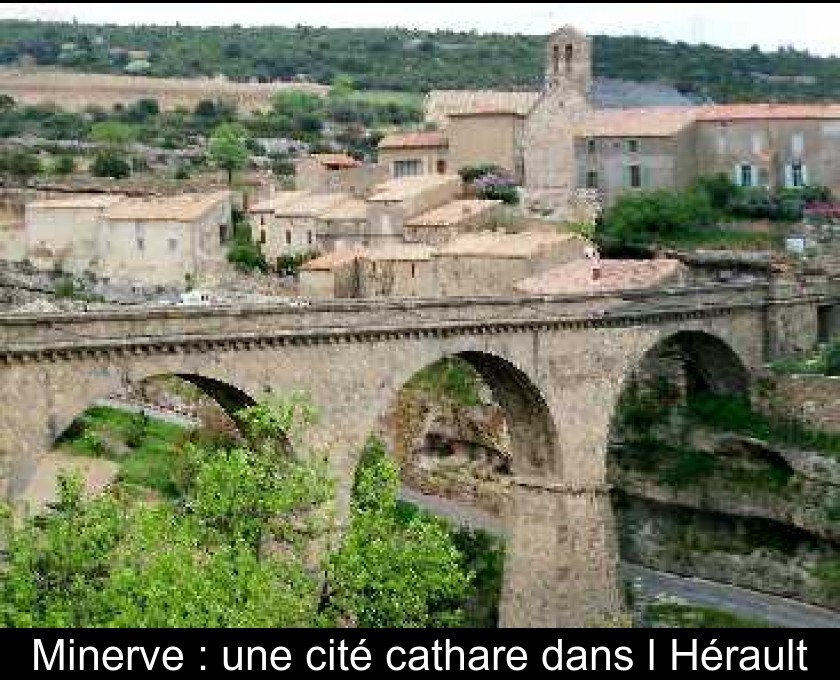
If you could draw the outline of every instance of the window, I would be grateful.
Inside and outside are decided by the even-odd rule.
[[[414,278],[416,277],[416,266],[413,262],[411,265],[411,277]]]
[[[753,177],[753,168],[751,165],[744,164],[740,166],[739,185],[745,187],[750,187],[754,186]]]
[[[264,215],[260,215],[260,225],[263,226],[264,226],[265,222],[265,217]]]
[[[144,225],[137,223],[139,224],[135,224],[135,236],[137,248],[139,251],[143,251],[145,248],[145,229]]]
[[[758,185],[764,187],[769,187],[769,169],[765,167],[758,167]]]
[[[752,136],[752,153],[756,155],[760,155],[764,146],[763,141],[763,136],[761,132],[754,132]]]
[[[598,188],[598,173],[594,171],[588,171],[586,174],[586,180],[585,184],[586,188],[593,189]]]
[[[564,50],[564,56],[566,74],[571,72],[573,55],[573,48],[572,44],[566,44]]]
[[[555,74],[559,73],[560,57],[560,49],[559,45],[553,45],[553,71]]]
[[[259,243],[262,244],[266,244],[266,233],[265,229],[261,229],[260,232]]]
[[[634,188],[638,188],[642,186],[642,177],[641,166],[637,164],[629,165],[629,176],[630,186]]]
[[[639,149],[639,141],[634,139],[628,140],[628,152],[633,153],[638,153]]]
[[[311,230],[307,230],[307,245],[311,245],[313,241],[313,235]]]
[[[292,241],[292,231],[287,229],[285,232],[285,239],[286,245],[291,245]]]
[[[438,159],[437,162],[436,166],[436,170],[438,174],[445,174],[446,172],[446,161],[442,159]]]
[[[597,149],[596,144],[596,140],[592,139],[588,139],[587,142],[587,151],[590,155],[595,153]]]
[[[227,225],[222,223],[219,227],[219,234],[220,244],[224,244],[227,240],[228,236]]]
[[[168,241],[168,246],[169,252],[173,252],[173,253],[177,251],[178,241],[176,238],[169,238]]]
[[[422,165],[420,159],[412,159],[408,160],[400,160],[394,161],[394,177],[397,178],[409,176],[414,176],[422,174]]]
[[[793,163],[786,168],[786,178],[785,185],[788,187],[797,188],[801,188],[807,185],[807,175],[805,166],[800,163]]]
[[[800,132],[792,135],[791,140],[791,150],[794,157],[799,158],[803,154],[804,148],[804,134]]]

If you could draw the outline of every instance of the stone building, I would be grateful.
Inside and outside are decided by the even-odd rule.
[[[356,248],[339,248],[307,262],[302,265],[299,271],[299,293],[305,297],[322,298],[346,298],[357,297],[359,292],[358,271],[358,258],[362,253],[364,249]]]
[[[153,284],[178,286],[218,275],[226,266],[226,245],[232,235],[232,222],[230,196],[228,191],[206,194],[182,194],[176,196],[128,199],[114,203],[104,211],[100,224],[96,273],[114,280],[140,281]]]
[[[324,212],[346,201],[350,198],[347,194],[333,193],[303,193],[291,192],[297,195],[284,201],[281,193],[272,198],[274,208],[269,227],[257,226],[252,219],[252,234],[255,229],[258,233],[256,240],[260,245],[268,263],[272,268],[281,269],[285,257],[313,251],[319,249],[318,236],[318,220]]]
[[[363,163],[343,153],[323,153],[306,156],[295,163],[295,189],[316,193],[344,193],[359,197],[366,196],[377,185],[387,179],[388,175],[386,168],[376,165]]]
[[[475,199],[460,199],[445,204],[411,218],[405,223],[403,236],[406,242],[416,242],[436,246],[446,243],[456,236],[467,231],[475,231],[492,227],[497,222],[502,222],[504,218],[503,203],[497,200]]]
[[[37,269],[44,270],[59,269],[77,274],[96,269],[102,257],[101,248],[103,217],[108,208],[124,200],[125,196],[118,194],[100,194],[31,201],[25,205],[24,219],[25,241],[24,257],[28,258]]]
[[[354,244],[364,246],[373,245],[374,237],[368,228],[368,204],[364,199],[352,198],[322,212],[318,219],[316,230],[320,247],[325,251],[339,250],[349,247]]]
[[[426,121],[438,127],[434,144],[439,158],[453,173],[467,165],[493,163],[508,169],[524,187],[524,208],[532,214],[572,221],[594,218],[599,209],[627,191],[687,186],[703,175],[724,173],[740,186],[776,188],[822,184],[840,193],[840,104],[739,104],[719,106],[694,101],[659,87],[592,78],[592,41],[568,25],[547,37],[543,89],[539,92],[431,91],[426,100]],[[431,154],[431,144],[422,149]]]
[[[423,175],[446,174],[448,170],[448,143],[446,135],[436,131],[412,132],[396,133],[385,136],[378,144],[378,164],[387,169],[389,176],[395,178]]]
[[[434,297],[438,295],[438,288],[432,260],[433,248],[422,244],[390,244],[367,250],[357,257],[358,277],[358,297],[379,297],[383,296],[414,297]]]
[[[516,282],[561,264],[583,258],[587,240],[575,234],[548,232],[527,232],[517,233],[478,232],[463,234],[442,246],[435,252],[435,270],[439,296],[468,296],[509,295],[513,293]]]
[[[449,202],[460,196],[463,190],[461,178],[457,175],[419,175],[393,179],[381,184],[367,200],[368,210],[368,226],[370,238],[379,241],[389,241],[402,242],[405,223],[413,217]]]

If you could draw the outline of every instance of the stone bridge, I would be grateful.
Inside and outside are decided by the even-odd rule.
[[[617,573],[618,555],[605,476],[605,457],[612,416],[625,379],[649,352],[669,345],[679,349],[713,390],[744,390],[750,369],[777,355],[813,347],[826,324],[836,325],[837,291],[825,281],[808,284],[750,284],[564,297],[405,299],[200,307],[166,307],[65,314],[0,316],[0,494],[13,498],[30,479],[37,456],[46,451],[69,424],[95,400],[155,375],[172,374],[192,381],[230,409],[255,401],[268,393],[307,392],[320,410],[320,423],[310,432],[311,444],[327,450],[340,486],[340,501],[346,503],[359,450],[404,383],[418,371],[444,357],[456,355],[471,363],[489,384],[506,414],[513,452],[513,487],[507,519],[510,537],[502,597],[501,624],[507,626],[573,626],[601,620],[622,608]]]

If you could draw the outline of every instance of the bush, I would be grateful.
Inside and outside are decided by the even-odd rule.
[[[96,177],[107,177],[119,179],[131,176],[131,166],[124,156],[114,151],[103,151],[96,155],[90,169],[91,174]]]
[[[503,174],[504,170],[498,166],[493,164],[483,164],[479,165],[462,167],[458,172],[464,182],[470,183],[489,174]]]
[[[503,170],[496,170],[482,175],[472,183],[477,193],[480,198],[495,200],[500,200],[507,204],[514,205],[519,204],[519,194],[514,180]]]
[[[263,272],[267,271],[267,263],[259,245],[253,241],[250,226],[247,222],[235,222],[234,237],[228,251],[227,259],[243,272],[250,272],[257,270]]]

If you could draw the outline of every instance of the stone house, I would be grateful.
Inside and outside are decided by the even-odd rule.
[[[449,164],[454,173],[467,166],[484,165],[495,165],[503,168],[520,184],[524,179],[524,170],[523,139],[525,115],[516,110],[501,108],[484,107],[468,111],[451,113],[448,129],[449,145]]]
[[[177,286],[217,275],[227,266],[226,255],[227,244],[232,236],[232,221],[230,195],[228,191],[200,194],[182,194],[174,196],[126,199],[113,204],[103,212],[100,224],[96,273],[114,280],[134,280],[152,284]]]
[[[422,244],[390,244],[366,250],[357,257],[358,297],[375,297],[386,296],[409,297],[433,297],[439,294],[432,259],[433,248]]]
[[[378,162],[381,167],[386,168],[390,177],[397,178],[421,175],[443,175],[450,171],[448,163],[448,141],[445,135],[435,130],[425,132],[412,132],[396,133],[385,136],[378,144]]]
[[[502,220],[503,212],[503,205],[501,201],[480,199],[459,199],[440,206],[409,219],[405,224],[403,234],[405,241],[437,246],[449,241],[460,233],[489,228],[496,222]]]
[[[318,250],[318,229],[320,214],[348,200],[348,194],[332,193],[304,193],[288,201],[278,201],[275,196],[275,206],[271,227],[264,229],[260,227],[258,241],[269,265],[278,269],[282,268],[282,261],[285,257]]]
[[[363,246],[376,245],[370,241],[376,240],[368,228],[368,204],[364,199],[352,198],[346,201],[326,210],[318,216],[316,227],[319,245],[323,251],[341,250],[355,244]]]
[[[299,271],[298,289],[301,296],[319,298],[346,298],[357,297],[359,292],[358,269],[358,258],[364,250],[357,248],[339,248],[307,262],[302,265]]]
[[[26,204],[24,209],[25,255],[37,269],[44,270],[59,269],[77,274],[95,270],[100,264],[103,257],[101,250],[101,234],[104,215],[109,208],[123,201],[126,197],[120,194],[93,194],[32,201]]]
[[[316,193],[343,193],[358,197],[364,197],[378,184],[387,179],[388,175],[386,168],[376,165],[363,163],[343,153],[325,153],[321,154],[312,154],[295,162],[295,189]]]
[[[381,184],[367,200],[368,212],[368,226],[370,238],[380,241],[391,240],[402,243],[404,226],[406,221],[420,214],[449,202],[460,196],[463,190],[463,184],[459,175],[420,175],[393,179]]]
[[[435,270],[439,295],[446,296],[470,296],[509,295],[513,293],[516,282],[547,270],[558,265],[584,258],[584,249],[588,243],[586,239],[575,234],[551,232],[537,232],[505,233],[488,231],[462,234],[439,248],[435,254]]]

